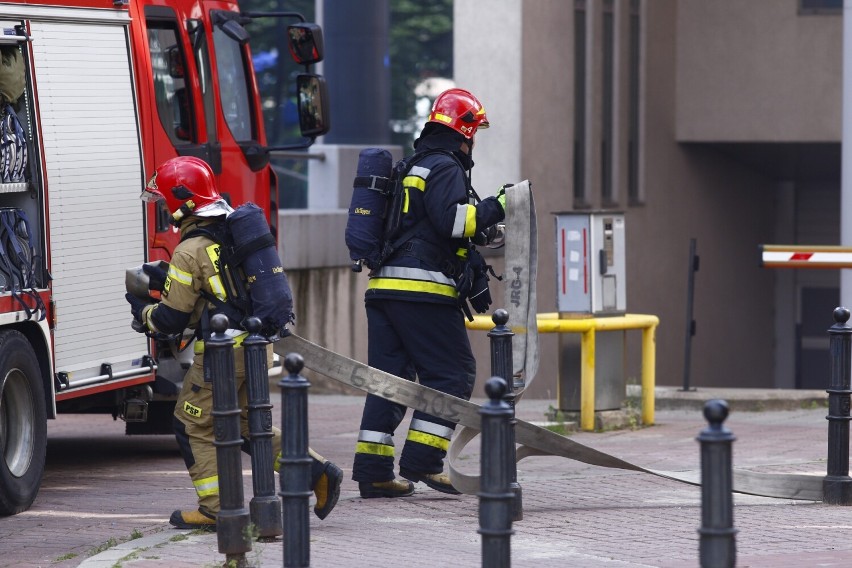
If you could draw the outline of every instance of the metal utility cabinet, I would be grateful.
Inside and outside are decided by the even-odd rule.
[[[560,318],[596,318],[624,315],[626,310],[625,223],[623,212],[560,212],[555,214],[557,269],[557,308]],[[626,395],[625,330],[598,332],[594,351],[595,363],[595,411],[621,409]],[[580,337],[575,334],[561,333],[559,341],[559,375],[557,387],[557,398],[560,411],[580,411],[580,382],[581,358]]]

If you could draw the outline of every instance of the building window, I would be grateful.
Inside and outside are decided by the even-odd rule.
[[[586,124],[586,50],[586,0],[575,0],[574,25],[574,128],[573,167],[574,207],[588,207],[585,184]]]
[[[640,64],[641,58],[640,23],[640,0],[630,0],[628,49],[629,47],[628,64],[628,159],[627,184],[628,200],[631,205],[641,204],[643,200],[640,193],[639,174],[640,109]]]
[[[614,53],[615,49],[613,0],[604,0],[603,8],[602,51],[602,84],[603,92],[601,110],[602,114],[601,119],[601,198],[603,206],[611,206],[615,204],[615,199],[613,189],[613,159],[614,91]]]
[[[843,0],[799,0],[799,15],[841,15],[843,7]]]

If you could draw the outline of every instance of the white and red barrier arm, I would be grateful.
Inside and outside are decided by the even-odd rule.
[[[759,245],[760,255],[760,266],[767,268],[790,268],[829,269],[852,268],[852,247],[832,246],[788,245]]]

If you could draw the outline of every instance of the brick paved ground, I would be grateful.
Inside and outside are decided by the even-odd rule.
[[[63,453],[62,471],[49,469],[43,490],[32,510],[13,518],[0,519],[0,566],[103,567],[221,566],[225,557],[218,552],[216,535],[168,529],[167,518],[172,509],[194,504],[194,491],[169,437],[138,439],[88,435],[72,427],[50,442],[52,455]],[[590,567],[649,566],[670,568],[698,566],[699,488],[647,474],[604,469],[559,458],[537,456],[520,462],[518,475],[524,494],[524,520],[515,523],[511,546],[513,567]],[[361,398],[335,395],[310,398],[311,444],[346,471],[341,502],[324,522],[311,516],[311,567],[474,567],[482,565],[476,496],[445,496],[421,486],[412,498],[361,500],[351,479],[352,452],[361,411]],[[734,501],[738,567],[847,566],[852,552],[852,522],[848,508],[817,503],[737,495]],[[738,438],[734,445],[734,466],[764,471],[824,474],[827,443],[826,409],[732,413],[726,424]],[[699,470],[699,447],[695,438],[706,422],[696,410],[658,410],[657,425],[639,430],[573,434],[572,439],[655,470]],[[282,566],[282,542],[256,543],[246,558],[255,566]],[[523,400],[518,407],[519,418],[541,421],[548,401]],[[115,460],[86,462],[86,449],[96,443],[111,443]],[[464,462],[471,474],[478,469],[477,448],[472,447]],[[89,557],[112,538],[119,544]],[[79,429],[87,429],[86,417],[62,417],[80,421]],[[246,499],[251,498],[251,482],[246,478]],[[121,467],[131,459],[138,465],[132,468]],[[128,540],[132,533],[143,538]]]

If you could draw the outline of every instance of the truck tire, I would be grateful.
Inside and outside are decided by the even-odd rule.
[[[47,439],[45,396],[38,362],[34,350],[22,333],[12,330],[0,332],[0,515],[11,515],[27,510],[33,502],[38,492],[44,471]]]

